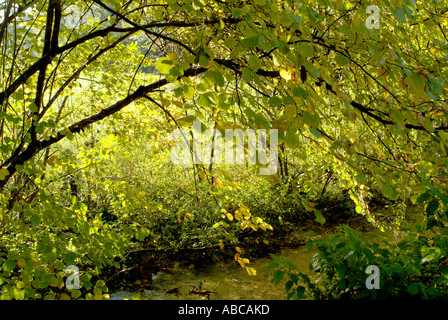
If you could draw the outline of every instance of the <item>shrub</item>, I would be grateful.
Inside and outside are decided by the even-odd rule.
[[[285,284],[285,288],[288,299],[385,299],[389,298],[410,299],[427,299],[448,298],[448,266],[446,229],[442,235],[431,238],[411,232],[404,239],[395,245],[383,236],[375,235],[372,239],[346,226],[340,226],[340,232],[330,238],[317,241],[315,245],[318,251],[311,260],[309,269],[316,273],[311,276],[300,272],[290,263],[281,257],[273,256],[274,260],[268,267],[275,268],[273,283],[278,284],[286,275],[288,279]],[[367,278],[366,269],[370,265],[376,265],[379,269],[380,289],[368,289],[366,285]],[[308,249],[312,248],[313,244],[310,239],[307,245]]]

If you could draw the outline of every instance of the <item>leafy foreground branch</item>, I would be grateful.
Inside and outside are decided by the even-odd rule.
[[[225,1],[182,0],[144,1],[5,0],[0,6],[4,13],[0,28],[0,282],[2,299],[105,299],[108,288],[103,278],[106,270],[120,270],[126,263],[125,253],[145,247],[170,248],[207,247],[230,243],[236,245],[247,230],[275,232],[276,226],[297,225],[310,216],[320,224],[353,212],[364,214],[370,222],[381,228],[370,208],[370,201],[384,196],[395,204],[398,226],[406,217],[406,207],[411,204],[423,205],[426,229],[438,228],[430,250],[420,243],[408,252],[411,258],[424,251],[446,253],[443,237],[448,219],[447,167],[448,125],[446,86],[448,77],[446,35],[446,1],[401,2],[377,1],[381,16],[380,29],[367,27],[366,3],[345,1],[331,4],[326,1],[229,0]],[[169,156],[174,144],[168,137],[177,126],[188,130],[194,145],[192,121],[200,121],[202,130],[253,129],[278,130],[278,173],[258,180],[248,166],[226,166],[215,163],[190,164],[175,168]],[[66,266],[77,265],[81,271],[81,289],[65,290]],[[417,278],[408,264],[423,272],[416,261],[384,245],[398,265]],[[333,282],[345,267],[320,268],[328,273],[327,296],[339,294]],[[359,260],[386,265],[376,254],[380,249],[363,243],[373,254]],[[337,279],[338,288],[357,297],[362,290]],[[351,203],[331,212],[331,195]],[[429,276],[427,286],[417,285],[421,293],[433,294],[433,279]],[[236,261],[253,274],[247,259],[237,251]],[[417,230],[418,237],[426,237],[423,230]],[[415,294],[415,286],[405,288]]]

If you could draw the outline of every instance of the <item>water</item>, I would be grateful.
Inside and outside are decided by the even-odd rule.
[[[221,261],[213,261],[209,264],[199,268],[193,264],[178,263],[164,271],[153,275],[151,290],[146,289],[135,292],[123,291],[112,293],[109,298],[113,300],[119,299],[168,300],[238,300],[242,299],[253,300],[283,300],[287,298],[284,288],[285,279],[277,285],[272,284],[273,270],[265,267],[274,260],[268,255],[267,256],[251,260],[249,266],[256,269],[256,275],[249,276],[246,270],[233,260]],[[308,251],[304,245],[300,247],[283,249],[273,253],[277,256],[282,256],[294,265],[300,272],[311,274],[309,263],[313,255],[318,251],[314,250]],[[395,241],[400,237],[396,232],[388,231],[385,235],[389,241]],[[375,231],[370,228],[361,232],[366,236]],[[321,233],[328,232],[327,226],[324,225]],[[293,237],[303,235],[303,231],[292,235]],[[384,215],[390,212],[386,210],[381,213]],[[354,225],[358,226],[359,221],[355,221]]]
[[[117,292],[110,295],[110,299],[148,299],[155,300],[159,299],[168,300],[198,300],[202,299],[221,300],[237,300],[241,299],[256,300],[286,299],[284,284],[272,285],[273,270],[264,267],[273,261],[270,255],[262,258],[252,260],[248,265],[256,270],[256,275],[249,276],[246,270],[234,261],[224,261],[216,262],[205,268],[198,269],[193,264],[187,265],[178,264],[168,270],[154,274],[150,289],[132,293],[125,291]],[[308,252],[305,247],[291,249],[284,249],[274,253],[278,256],[282,256],[295,265],[299,271],[309,272],[309,262],[315,251]]]

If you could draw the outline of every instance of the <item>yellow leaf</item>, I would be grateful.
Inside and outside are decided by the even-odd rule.
[[[50,166],[54,166],[55,164],[59,159],[56,155],[54,155],[50,157],[47,161],[47,162]]]
[[[249,259],[245,258],[238,258],[238,260],[237,260],[242,267],[246,267],[244,266],[249,263]]]
[[[407,163],[406,162],[407,170],[410,171],[414,171],[414,168],[419,164],[417,163],[411,164]]]
[[[250,222],[247,220],[243,220],[241,223],[241,229],[243,229],[243,230],[247,228],[248,227],[249,227]]]
[[[189,218],[193,220],[194,219],[194,215],[189,213],[186,213],[186,214]]]
[[[235,217],[237,220],[241,220],[243,217],[240,211],[238,210],[236,210],[235,213]]]
[[[285,69],[281,69],[280,71],[280,75],[283,79],[288,80],[292,79],[291,78],[291,76],[289,72]]]
[[[174,52],[170,52],[167,56],[168,58],[174,61],[178,59],[178,57],[176,53]]]
[[[256,269],[250,267],[246,267],[246,269],[249,275],[251,276],[255,276],[256,274]]]
[[[201,171],[198,173],[199,180],[202,181],[206,180],[207,176],[205,172]]]
[[[225,249],[224,248],[224,246],[223,242],[220,241],[219,244],[221,250]]]
[[[253,217],[252,219],[254,224],[260,224],[264,221],[259,217]]]
[[[221,180],[217,179],[215,179],[215,183],[221,190],[224,189],[223,182],[222,184]]]

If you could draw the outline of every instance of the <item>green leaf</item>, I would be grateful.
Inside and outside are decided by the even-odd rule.
[[[321,224],[324,224],[326,221],[325,217],[322,214],[319,210],[315,209],[313,210],[316,218],[316,221]]]
[[[296,293],[298,298],[300,298],[304,295],[305,291],[305,287],[303,286],[298,286],[296,289]]]
[[[308,251],[311,251],[313,246],[313,240],[309,239],[306,243],[306,247]]]
[[[0,171],[0,180],[4,180],[6,177],[7,176],[9,175],[9,171],[7,169],[3,168],[1,168]]]
[[[213,103],[208,97],[207,95],[203,94],[201,94],[198,99],[197,102],[199,105],[205,108],[209,108]]]
[[[340,277],[343,278],[345,275],[347,270],[347,266],[343,263],[341,263],[337,265],[336,268]]]
[[[156,67],[159,72],[163,74],[168,74],[170,70],[173,66],[173,63],[171,59],[164,57],[162,57],[158,59],[156,63]]]
[[[318,138],[322,136],[322,133],[318,130],[313,127],[311,127],[310,130],[313,135]]]
[[[293,285],[294,284],[292,280],[288,280],[285,284],[285,292],[289,292],[289,291]]]
[[[12,250],[8,252],[7,257],[7,258],[12,260],[16,260],[20,258],[20,256],[19,252],[15,250]]]
[[[31,217],[31,223],[35,225],[36,225],[40,224],[41,220],[40,222],[40,217],[35,215]]]
[[[400,8],[397,8],[395,11],[395,16],[399,22],[404,23],[408,22],[407,21],[404,11]]]
[[[37,106],[34,102],[28,105],[28,109],[32,112],[33,112],[33,113],[38,111],[38,107]]]
[[[274,273],[272,282],[275,284],[278,284],[284,277],[284,271],[280,270],[275,270]]]
[[[302,21],[301,17],[297,16],[298,15],[291,14],[291,17],[293,20],[294,21],[297,23],[300,23],[298,24],[302,23]]]
[[[242,73],[242,77],[244,81],[248,83],[252,82],[253,77],[253,73],[252,72],[249,68],[243,67],[241,71]]]
[[[252,36],[254,37],[249,37],[242,40],[241,43],[242,43],[244,47],[248,48],[252,48],[257,46],[259,42],[259,37],[257,36]]]
[[[221,71],[217,70],[216,69],[215,74],[216,84],[220,87],[224,87],[225,85],[225,80]]]
[[[182,69],[181,69],[176,66],[174,66],[169,69],[169,74],[176,77],[180,77],[183,76],[184,73]]]
[[[307,91],[300,86],[298,86],[293,89],[293,95],[297,97],[299,97],[305,99],[309,96],[308,95]]]
[[[192,86],[184,85],[183,88],[183,93],[185,98],[188,99],[192,99],[195,95],[195,88]]]
[[[417,199],[415,203],[417,205],[421,204],[428,200],[431,195],[431,194],[428,189],[427,191],[420,195]]]
[[[361,183],[365,185],[369,182],[368,181],[366,175],[362,174],[360,174],[356,176],[356,179]]]
[[[313,55],[314,53],[314,48],[312,44],[308,43],[305,43],[300,46],[300,53],[304,58],[309,57]]]
[[[289,147],[293,149],[298,148],[301,146],[297,133],[297,128],[291,127],[287,130],[287,132],[285,137],[285,141],[288,146]]]
[[[3,263],[3,268],[6,272],[10,272],[14,269],[16,265],[16,261],[14,260],[8,260]]]
[[[145,239],[149,234],[149,230],[146,228],[142,228],[138,230],[135,235],[136,239],[140,241],[144,241]]]
[[[194,122],[196,119],[197,121],[197,117],[193,115],[188,115],[190,116],[185,116],[177,118],[176,121],[176,122],[180,124],[182,123],[186,123],[190,124]]]
[[[397,198],[397,194],[395,189],[389,184],[387,183],[383,183],[381,192],[382,190],[383,195],[393,200],[394,200]]]
[[[438,196],[442,202],[445,206],[448,206],[448,196],[439,192],[438,195]]]
[[[303,111],[303,114],[302,114],[304,121],[308,126],[312,127],[316,127],[319,125],[320,121],[320,120],[319,116],[315,113],[312,114],[307,111]]]
[[[419,96],[426,96],[424,89],[426,85],[426,81],[424,77],[419,74],[413,73],[405,79],[405,83],[410,87],[411,92],[418,95]]]
[[[347,283],[346,279],[342,278],[344,279],[340,279],[337,283],[337,287],[342,291],[345,291],[347,287]]]
[[[395,109],[391,109],[391,116],[392,120],[403,125],[404,125],[406,119],[404,114]]]
[[[82,294],[80,290],[74,289],[72,289],[71,292],[71,297],[75,299],[79,298]]]
[[[225,38],[225,43],[228,48],[230,49],[234,49],[236,46],[236,42],[235,38],[227,38],[226,40]]]
[[[441,256],[442,258],[442,252],[440,248],[438,247],[432,247],[426,246],[421,249],[422,258],[421,263],[424,263],[433,261],[438,260]]]
[[[269,98],[268,105],[271,107],[277,107],[281,106],[283,102],[282,99],[277,96],[274,96]]]
[[[436,199],[435,199],[428,203],[426,210],[427,215],[432,215],[436,212],[439,207],[439,201]]]
[[[256,122],[262,127],[266,129],[269,129],[270,125],[268,121],[266,120],[262,114],[257,114],[255,117]]]
[[[234,18],[238,18],[245,12],[242,9],[238,8],[232,8],[232,16],[236,17]]]
[[[428,79],[428,83],[432,94],[436,96],[434,97],[437,99],[439,99],[441,94],[442,94],[444,88],[442,84],[438,79],[431,76],[429,76]]]
[[[342,55],[338,54],[337,56],[336,54],[335,60],[340,66],[344,66],[350,62],[350,60],[346,57]]]
[[[262,67],[262,63],[260,59],[256,56],[255,55],[251,55],[250,57],[249,55],[249,65],[252,70],[256,71]]]
[[[199,58],[199,64],[203,67],[207,67],[209,64],[209,58],[205,55],[201,55]]]

